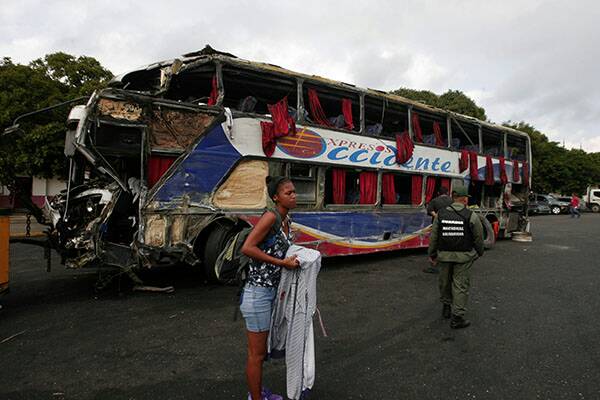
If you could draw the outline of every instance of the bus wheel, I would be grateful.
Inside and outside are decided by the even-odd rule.
[[[232,237],[233,233],[231,224],[221,222],[217,222],[208,234],[202,255],[200,255],[202,262],[205,274],[208,280],[215,283],[217,280],[214,269],[215,263],[219,255],[225,247],[228,240]]]
[[[481,221],[483,226],[483,230],[484,248],[486,249],[490,249],[495,245],[496,239],[495,235],[494,230],[491,223],[485,218],[480,216]]]

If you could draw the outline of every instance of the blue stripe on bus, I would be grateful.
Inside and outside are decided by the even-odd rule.
[[[351,238],[375,242],[379,241],[385,232],[389,232],[392,234],[407,234],[414,233],[430,225],[431,219],[424,210],[415,212],[348,212],[296,212],[292,214],[292,218],[295,223],[329,234],[345,238]]]
[[[174,173],[156,193],[155,199],[162,202],[168,202],[186,195],[193,202],[201,202],[206,201],[206,195],[212,192],[223,178],[240,158],[241,154],[229,142],[221,125],[217,125],[205,136],[178,166]]]

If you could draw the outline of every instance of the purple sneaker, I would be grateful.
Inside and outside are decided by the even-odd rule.
[[[272,391],[267,388],[262,387],[262,391],[261,394],[262,399],[260,400],[283,400],[283,397],[277,394],[273,394]],[[248,400],[252,400],[251,394],[249,392],[248,396]]]

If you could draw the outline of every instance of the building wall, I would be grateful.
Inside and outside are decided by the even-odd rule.
[[[66,188],[66,182],[58,179],[54,178],[47,179],[34,177],[32,181],[32,201],[40,207],[44,205],[45,197],[51,198],[59,193]]]
[[[12,208],[12,199],[10,193],[10,191],[5,187],[0,185],[0,208]]]
[[[34,203],[40,207],[44,206],[44,200],[46,196],[50,199],[61,192],[62,190],[66,189],[66,182],[55,178],[48,179],[33,177],[31,182],[31,191],[32,195],[31,198]],[[0,208],[14,208],[14,199],[7,187],[0,186]]]

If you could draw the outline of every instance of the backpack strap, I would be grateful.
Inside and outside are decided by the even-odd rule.
[[[274,213],[276,218],[276,220],[271,229],[271,231],[275,234],[279,234],[283,227],[283,220],[281,215],[277,209],[278,208],[270,208],[265,211],[265,212],[270,211]],[[289,220],[289,214],[286,218]]]

